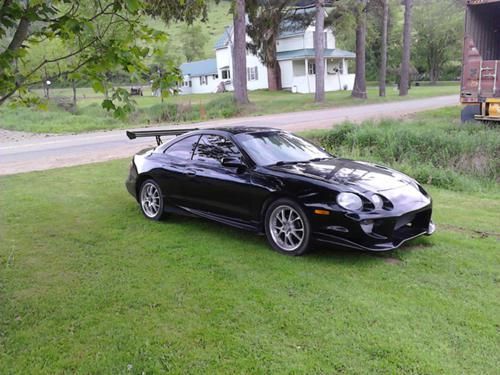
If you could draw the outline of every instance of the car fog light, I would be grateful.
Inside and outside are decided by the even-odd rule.
[[[362,220],[360,223],[361,227],[365,233],[371,233],[373,229],[374,223],[374,221],[372,220]]]
[[[429,224],[427,231],[427,234],[430,235],[434,233],[436,229],[436,228],[435,224],[431,221]]]

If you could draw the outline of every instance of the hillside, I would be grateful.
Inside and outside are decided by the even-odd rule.
[[[230,1],[220,1],[218,5],[214,2],[210,2],[208,8],[208,18],[206,22],[195,22],[193,26],[200,26],[204,35],[208,35],[208,39],[205,45],[203,58],[215,57],[213,46],[220,35],[224,32],[224,28],[232,23],[232,16],[230,13]],[[148,19],[149,25],[157,29],[167,32],[170,38],[167,53],[169,56],[174,58],[176,62],[180,64],[186,60],[182,52],[182,47],[181,36],[187,25],[184,23],[174,23],[166,26],[162,20]]]

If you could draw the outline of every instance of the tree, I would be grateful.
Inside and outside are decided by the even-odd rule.
[[[460,59],[461,47],[460,31],[463,26],[463,5],[457,4],[456,0],[442,0],[438,2],[425,1],[421,0],[415,3],[414,28],[415,32],[414,49],[415,63],[419,69],[423,69],[428,73],[431,83],[435,84],[440,77],[442,71],[445,64],[451,60],[456,60]],[[446,17],[442,16],[446,13]]]
[[[4,103],[17,92],[24,96],[29,86],[42,82],[45,71],[50,72],[52,78],[68,77],[70,80],[84,77],[91,82],[93,89],[99,92],[106,92],[106,73],[115,69],[122,69],[132,74],[148,71],[148,67],[144,63],[144,58],[153,52],[148,46],[159,40],[165,40],[165,35],[143,24],[143,15],[157,12],[169,19],[191,20],[206,13],[203,0],[187,3],[183,0],[90,0],[85,2],[62,0],[15,1],[4,0],[0,6],[0,87],[0,104]],[[102,106],[120,116],[133,109],[126,90],[117,88],[113,90],[111,98],[103,102]],[[154,83],[166,93],[168,87],[175,85],[179,78],[178,69],[172,69]],[[55,55],[42,54],[38,59],[32,53],[36,45],[50,45],[58,41],[65,47]],[[124,106],[116,106],[114,101],[124,101]],[[166,9],[172,10],[170,14],[163,13]]]
[[[365,68],[366,60],[366,15],[368,0],[357,0],[353,5],[353,9],[356,19],[356,60],[355,79],[351,97],[362,99],[367,99],[366,84],[366,66]]]
[[[233,76],[234,98],[238,105],[244,105],[249,103],[247,89],[246,54],[246,28],[245,5],[245,0],[235,0],[233,15],[233,27],[234,31],[233,52]]]
[[[401,66],[401,74],[399,92],[399,96],[407,96],[409,88],[410,64],[411,40],[411,28],[412,16],[413,0],[403,0],[405,8],[404,18],[403,41],[403,48]]]
[[[379,75],[379,97],[386,97],[386,86],[387,64],[387,55],[388,33],[389,5],[388,0],[381,0],[382,4],[383,13],[382,22],[381,45],[381,53]]]
[[[204,48],[209,38],[207,34],[203,33],[201,26],[198,24],[196,25],[186,25],[182,28],[180,40],[182,45],[182,50],[187,62],[205,58],[205,53]]]
[[[325,97],[325,90],[324,86],[325,80],[325,70],[324,49],[325,45],[324,36],[324,30],[325,8],[324,10],[325,0],[316,0],[315,6],[316,8],[315,27],[314,38],[315,60],[315,102],[320,103],[324,101]]]
[[[247,26],[247,33],[252,40],[247,46],[253,53],[258,55],[263,64],[268,68],[268,87],[270,91],[281,90],[281,75],[280,66],[277,59],[277,53],[276,44],[281,31],[293,31],[301,27],[309,25],[313,20],[312,15],[306,12],[302,12],[303,7],[314,5],[314,0],[301,1],[299,6],[296,0],[246,0],[246,6],[249,18],[249,23]]]
[[[263,1],[257,1],[247,2],[247,6],[249,18],[249,23],[247,26],[247,32],[252,41],[247,46],[253,53],[258,55],[263,64],[267,67],[268,75],[268,87],[270,91],[281,90],[281,73],[279,64],[277,58],[276,44],[280,31],[280,26],[288,17],[289,13],[288,6],[294,0],[280,0],[276,1],[268,0]]]

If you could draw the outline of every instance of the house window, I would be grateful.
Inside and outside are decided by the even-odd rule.
[[[222,79],[229,79],[231,78],[230,74],[230,70],[229,69],[225,69],[221,71]]]
[[[305,76],[305,65],[303,60],[293,60],[292,63],[293,71],[293,75],[294,77]]]
[[[258,67],[256,66],[254,67],[248,67],[247,70],[247,80],[249,81],[258,80]]]
[[[313,75],[315,75],[316,71],[315,73],[315,63],[313,62],[308,61],[308,74]]]
[[[214,80],[217,79],[218,79],[218,74],[213,74],[212,76]]]
[[[200,76],[200,85],[207,85],[208,83],[208,77],[206,76]]]

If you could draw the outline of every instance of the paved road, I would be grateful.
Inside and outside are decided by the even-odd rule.
[[[139,139],[132,141],[127,139],[123,129],[104,132],[88,133],[76,135],[42,136],[32,136],[22,140],[0,142],[0,175],[5,175],[95,162],[129,157],[139,150],[155,142],[151,139]],[[278,114],[254,117],[244,117],[222,120],[203,122],[186,126],[159,126],[160,129],[191,127],[203,128],[207,127],[244,125],[245,126],[269,126],[292,131],[327,128],[346,120],[355,121],[383,118],[396,118],[413,113],[457,104],[458,100],[456,95],[433,98],[357,106]]]

